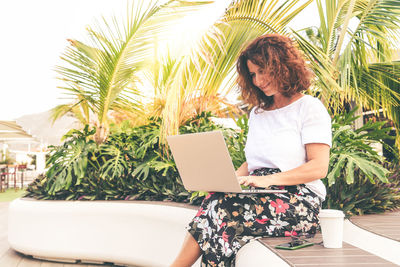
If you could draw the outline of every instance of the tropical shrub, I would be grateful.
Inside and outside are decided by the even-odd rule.
[[[398,170],[388,178],[389,183],[386,183],[379,181],[373,184],[365,176],[360,174],[359,170],[355,170],[354,178],[355,178],[353,183],[349,184],[343,179],[338,180],[335,184],[327,188],[328,192],[327,197],[323,204],[323,208],[327,208],[343,210],[347,216],[375,213],[380,213],[389,210],[393,210],[400,207],[400,174]]]
[[[330,160],[330,170],[327,177],[329,187],[338,179],[345,177],[347,183],[350,184],[354,182],[354,170],[360,170],[361,174],[366,176],[372,184],[377,179],[383,182],[388,182],[386,177],[389,171],[383,167],[384,159],[375,151],[371,145],[373,143],[383,143],[384,139],[392,138],[388,134],[390,128],[384,128],[385,122],[374,122],[370,121],[358,129],[353,129],[351,125],[358,118],[354,115],[356,108],[350,112],[334,116],[332,120],[332,146]]]
[[[400,206],[400,200],[398,194],[398,189],[400,185],[398,175],[393,174],[388,178],[390,170],[386,168],[384,158],[377,153],[369,144],[379,142],[383,144],[383,140],[393,138],[388,135],[390,128],[385,127],[386,122],[374,122],[370,121],[358,129],[353,129],[350,125],[358,118],[354,116],[355,109],[350,112],[335,116],[332,121],[332,126],[333,136],[330,160],[329,171],[327,177],[323,180],[327,188],[327,195],[326,200],[323,205],[324,208],[331,208],[343,210],[348,215],[382,212],[386,210],[390,210]]]
[[[159,143],[161,119],[152,119],[151,123],[137,127],[129,127],[127,122],[118,127],[114,127],[107,141],[102,144],[98,144],[91,139],[95,133],[95,129],[90,129],[87,125],[83,131],[73,130],[65,136],[66,140],[63,145],[52,148],[48,162],[49,168],[46,174],[38,178],[28,187],[26,196],[41,199],[89,200],[102,199],[109,200],[113,199],[140,200],[161,200],[198,203],[204,194],[187,192],[182,184],[174,162],[169,151],[164,152],[164,147]],[[245,142],[246,130],[240,132],[217,125],[211,121],[212,113],[202,113],[180,126],[180,134],[218,130],[222,130],[236,167],[243,163],[243,145],[238,142]],[[239,121],[239,125],[247,124],[246,120],[243,116]]]

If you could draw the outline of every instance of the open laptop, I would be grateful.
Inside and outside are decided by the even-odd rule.
[[[222,192],[247,193],[284,193],[288,191],[284,190],[260,189],[243,189],[238,181],[233,164],[221,131],[208,132],[168,136],[167,140],[170,147],[177,167],[185,189],[195,191]]]

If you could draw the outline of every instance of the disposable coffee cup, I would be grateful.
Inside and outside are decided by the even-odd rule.
[[[329,248],[341,248],[343,240],[343,232],[344,214],[341,210],[327,209],[322,209],[319,214],[321,229],[324,247]]]

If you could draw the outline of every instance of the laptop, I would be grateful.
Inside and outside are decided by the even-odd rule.
[[[239,184],[234,167],[221,131],[207,132],[168,136],[167,141],[171,149],[176,165],[184,186],[186,190],[196,191],[219,192],[246,193],[284,193],[288,191],[284,190],[262,189],[249,188],[251,189],[245,189]]]

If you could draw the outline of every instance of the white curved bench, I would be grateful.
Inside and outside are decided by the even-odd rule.
[[[354,224],[350,220],[345,220],[344,225],[344,241],[352,245],[371,253],[391,262],[395,264],[400,265],[400,242],[381,236],[365,230]],[[393,221],[393,224],[398,224],[400,221]]]
[[[125,265],[154,266],[168,266],[173,260],[180,248],[186,233],[185,227],[196,213],[196,209],[191,209],[179,204],[169,205],[163,202],[125,201],[49,201],[26,199],[17,199],[10,203],[9,211],[8,235],[10,246],[16,251],[39,258],[58,261],[75,261],[103,263],[108,262]],[[259,242],[250,242],[241,249],[237,256],[237,266],[290,266]]]

